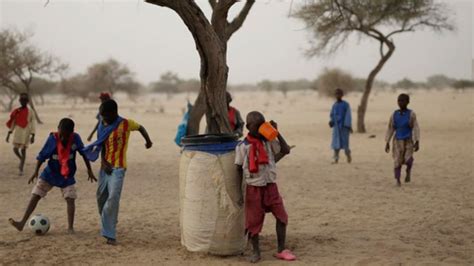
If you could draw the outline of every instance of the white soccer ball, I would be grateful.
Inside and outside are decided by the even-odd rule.
[[[49,219],[45,216],[41,214],[37,214],[33,216],[29,219],[28,225],[29,227],[32,231],[33,232],[38,235],[43,235],[47,233],[50,228],[50,223]]]

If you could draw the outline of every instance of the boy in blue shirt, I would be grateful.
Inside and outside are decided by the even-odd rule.
[[[400,178],[402,165],[407,164],[405,182],[408,183],[411,179],[411,172],[414,160],[413,153],[419,151],[420,130],[415,113],[407,107],[410,101],[409,95],[405,94],[400,94],[398,97],[398,104],[400,109],[395,111],[391,116],[389,122],[385,140],[386,140],[386,145],[385,150],[388,154],[390,150],[390,140],[393,135],[393,144],[394,174],[398,186],[401,186]]]
[[[331,147],[334,151],[334,164],[337,164],[339,160],[339,153],[342,148],[345,152],[348,164],[352,162],[351,151],[349,145],[349,138],[352,131],[352,124],[351,109],[349,103],[343,100],[344,93],[342,89],[337,88],[335,92],[336,101],[332,107],[330,115],[330,120],[329,125],[332,129],[332,140]]]
[[[37,157],[37,163],[35,171],[28,183],[33,183],[38,176],[39,170],[42,164],[48,159],[47,165],[41,174],[35,186],[32,191],[32,196],[24,215],[21,221],[16,221],[11,218],[9,220],[10,224],[15,227],[18,231],[22,231],[29,217],[36,207],[40,199],[46,196],[48,192],[54,187],[58,187],[61,189],[63,196],[67,203],[68,223],[68,232],[73,234],[74,230],[73,226],[74,222],[76,191],[74,184],[76,183],[74,176],[76,171],[76,150],[82,155],[88,171],[88,179],[92,182],[97,180],[92,171],[90,163],[82,153],[83,143],[79,135],[74,132],[74,121],[68,118],[63,118],[58,125],[58,132],[54,132],[50,134],[45,144]]]

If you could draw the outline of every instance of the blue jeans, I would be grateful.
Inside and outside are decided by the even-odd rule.
[[[98,186],[97,193],[97,200],[99,213],[101,217],[102,228],[101,231],[102,235],[107,238],[116,239],[116,226],[118,219],[119,205],[122,188],[125,174],[125,169],[121,168],[113,168],[112,174],[108,175],[102,170],[100,171],[99,176]]]

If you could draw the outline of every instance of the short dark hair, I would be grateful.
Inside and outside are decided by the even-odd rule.
[[[74,132],[74,128],[75,124],[73,120],[69,118],[62,118],[59,123],[58,128],[64,130],[68,132]]]
[[[340,92],[343,96],[344,94],[344,93],[343,89],[339,88],[338,87],[335,91],[335,93],[336,93]]]
[[[231,94],[227,91],[226,92],[226,99],[227,101],[232,102],[233,99]]]
[[[410,101],[410,96],[408,94],[404,93],[400,94],[400,96],[399,94],[398,99],[405,98],[409,103]]]
[[[111,99],[108,99],[101,104],[100,109],[101,113],[104,112],[110,113],[109,112],[113,113],[117,113],[118,111],[118,106],[115,100]]]
[[[249,121],[249,120],[254,121],[265,122],[265,118],[263,114],[257,111],[252,111],[247,114],[246,120]]]

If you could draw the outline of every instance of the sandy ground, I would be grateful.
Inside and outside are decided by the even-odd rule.
[[[474,92],[438,92],[417,92],[413,94],[411,107],[417,112],[421,129],[421,150],[416,156],[412,183],[397,188],[393,179],[391,156],[384,153],[384,133],[389,116],[396,106],[396,93],[379,93],[372,96],[367,117],[369,134],[354,134],[351,140],[354,162],[350,164],[331,165],[330,130],[327,125],[331,100],[318,98],[315,92],[291,92],[286,99],[280,93],[236,93],[234,103],[244,114],[253,109],[262,110],[267,117],[276,120],[288,141],[297,146],[292,154],[279,164],[279,184],[289,215],[287,243],[298,257],[298,261],[291,264],[349,264],[364,265],[397,264],[474,264]],[[242,256],[224,258],[188,252],[180,246],[178,218],[178,172],[179,150],[172,141],[187,95],[178,95],[167,101],[164,96],[142,96],[136,103],[119,98],[121,115],[138,121],[148,129],[155,144],[152,150],[145,150],[143,141],[138,133],[132,136],[128,153],[129,166],[122,196],[118,228],[119,245],[115,247],[107,246],[99,235],[99,218],[95,201],[96,184],[90,184],[86,180],[83,163],[79,160],[76,224],[77,234],[71,235],[66,234],[66,205],[59,190],[54,190],[40,203],[35,213],[45,213],[52,222],[52,228],[46,236],[34,236],[28,229],[18,234],[7,222],[8,217],[20,218],[29,199],[32,186],[26,183],[34,167],[34,158],[49,132],[54,130],[60,117],[70,115],[76,122],[77,131],[85,138],[95,122],[96,104],[80,104],[70,107],[53,102],[38,108],[46,124],[39,126],[36,143],[29,149],[25,176],[17,176],[17,163],[9,144],[0,141],[0,264],[183,264],[219,265],[224,264],[246,264],[246,258]],[[262,235],[263,265],[286,264],[275,260],[272,256],[276,248],[273,217],[268,214]],[[347,98],[355,110],[360,96],[355,94]],[[0,134],[3,140],[6,133],[5,127],[1,127]],[[5,121],[7,116],[4,112],[0,120]],[[160,105],[165,113],[160,113]]]

